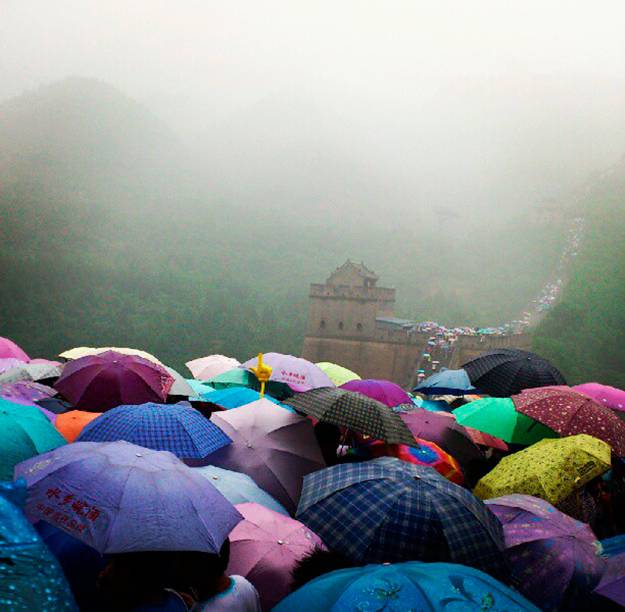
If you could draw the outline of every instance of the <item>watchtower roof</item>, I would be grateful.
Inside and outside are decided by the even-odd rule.
[[[347,259],[345,263],[338,267],[336,269],[328,278],[326,282],[330,285],[338,277],[344,278],[349,275],[353,278],[358,278],[375,282],[379,278],[376,273],[367,267],[363,262],[357,263]]]

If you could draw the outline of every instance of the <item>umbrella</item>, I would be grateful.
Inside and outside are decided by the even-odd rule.
[[[0,384],[0,397],[15,403],[21,403],[29,405],[38,400],[47,399],[55,395],[57,391],[45,385],[30,381],[19,381],[12,383],[4,383]]]
[[[86,426],[92,421],[100,416],[99,413],[75,410],[73,410],[57,415],[55,421],[55,426],[59,432],[68,442],[74,442]]]
[[[0,359],[9,358],[14,358],[26,362],[30,360],[29,356],[19,347],[16,343],[9,339],[4,337],[0,337]]]
[[[263,363],[271,367],[272,371],[269,381],[280,382],[286,384],[295,392],[302,392],[321,387],[336,387],[331,380],[324,372],[313,363],[307,360],[286,354],[271,352],[263,355]],[[258,357],[255,357],[243,363],[240,367],[249,370],[258,365]]]
[[[609,444],[585,434],[580,434],[575,436],[559,439],[545,439],[523,450],[503,458],[495,468],[478,482],[474,492],[480,498],[487,499],[515,493],[536,496],[555,505],[591,480],[611,468],[611,452]]]
[[[218,354],[214,354],[208,356],[199,358],[189,361],[185,364],[196,380],[204,381],[223,373],[238,367],[241,363],[236,359]]]
[[[484,398],[464,405],[452,411],[459,424],[468,426],[501,439],[509,443],[529,445],[545,438],[554,438],[558,436],[555,432],[544,425],[516,410],[513,401],[508,398]]]
[[[476,389],[472,385],[466,372],[464,369],[450,370],[452,369],[444,369],[436,373],[425,379],[413,389],[413,391],[432,396],[449,395],[462,396],[468,394],[475,393]]]
[[[324,466],[324,461],[309,419],[278,409],[269,400],[263,399],[234,410],[216,413],[211,416],[211,421],[220,427],[232,440],[232,444],[219,450],[207,458],[207,463],[247,474],[263,489],[275,498],[291,513],[295,510],[300,494],[303,476]]]
[[[594,592],[616,603],[620,606],[625,607],[625,553],[607,559],[606,570],[599,583],[594,590]]]
[[[585,395],[565,387],[544,387],[537,389],[530,389],[512,397],[516,410],[542,423],[561,435],[567,436],[584,433],[600,439],[608,443],[616,454],[621,457],[625,456],[625,424],[614,412]]]
[[[462,424],[461,426],[470,439],[476,444],[482,446],[501,450],[505,452],[509,450],[508,445],[501,439],[473,428]],[[446,418],[456,420],[455,414],[441,411],[439,415]]]
[[[22,381],[36,381],[54,378],[58,378],[61,374],[63,367],[44,364],[23,363],[6,370],[0,374],[0,383],[12,383]]]
[[[415,559],[431,561],[446,560],[468,564],[493,574],[505,575],[503,530],[497,520],[478,499],[465,489],[448,481],[433,469],[403,462],[398,459],[385,457],[361,463],[339,464],[306,476],[296,517],[320,536],[328,547],[359,563],[376,562],[396,562]]]
[[[466,612],[483,612],[487,610],[502,612],[540,612],[537,608],[517,592],[483,572],[461,565],[446,563],[426,563],[412,561],[404,563],[373,565],[340,570],[319,576],[284,599],[274,608],[272,612],[291,612],[295,610],[310,612],[331,612],[361,610],[396,612],[456,610]]]
[[[111,351],[79,358],[66,365],[60,378],[55,384],[55,388],[78,408],[98,412],[102,412],[116,406],[127,404],[140,404],[151,401],[156,402],[164,401],[173,383],[173,378],[162,367],[139,356],[125,355]]]
[[[241,519],[240,514],[206,479],[168,452],[151,450],[123,441],[108,443],[76,442],[16,465],[15,476],[26,478],[29,494],[25,512],[31,521],[44,520],[64,530],[102,553],[119,553],[145,551],[198,551],[216,554],[231,530]]]
[[[75,409],[71,404],[57,397],[39,400],[35,402],[37,406],[53,413],[57,414],[61,414],[68,411]]]
[[[6,358],[0,358],[0,373],[3,373],[13,368],[17,367],[26,363],[25,361],[20,360],[13,357]]]
[[[615,411],[623,417],[625,417],[625,391],[614,387],[592,382],[571,387],[576,391],[583,393],[605,406]]]
[[[351,380],[360,380],[361,378],[358,374],[346,368],[331,362],[319,362],[314,364],[325,373],[336,386],[339,386]]]
[[[29,363],[32,364],[38,364],[54,366],[63,366],[63,363],[55,360],[50,360],[43,358],[33,358],[35,359],[30,359]]]
[[[230,439],[222,430],[192,407],[181,403],[168,405],[152,403],[138,405],[124,405],[111,409],[85,427],[77,440],[83,442],[110,442],[122,440],[147,448],[171,452],[181,459],[192,460],[199,460],[230,443]]]
[[[235,368],[203,382],[217,390],[234,387],[246,387],[256,390],[260,390],[260,383],[254,374],[250,371],[239,368]],[[266,386],[266,395],[269,394],[273,397],[279,399],[286,397],[292,396],[293,392],[287,384],[269,381]]]
[[[25,497],[24,482],[2,484],[3,490],[0,494],[0,607],[7,611],[23,611],[54,612],[61,610],[74,611],[76,606],[62,569],[16,503],[17,499]]]
[[[60,357],[69,360],[73,360],[88,356],[98,355],[109,351],[113,351],[125,355],[129,355],[141,357],[146,360],[161,366],[163,365],[161,361],[153,355],[145,351],[124,347],[88,347],[84,346],[67,350],[59,354]]]
[[[208,396],[216,390],[213,387],[207,384],[194,379],[186,379],[187,384],[190,386],[193,391],[193,395],[189,397],[189,401],[208,401]]]
[[[13,476],[13,469],[16,464],[26,459],[66,444],[65,439],[59,434],[50,421],[41,411],[38,407],[17,404],[4,400],[0,400],[0,480],[11,480]]]
[[[261,399],[260,392],[246,387],[232,387],[214,391],[205,399],[227,409],[237,408],[250,403],[257,401]],[[277,400],[266,393],[264,399],[289,410],[293,410],[282,404]]]
[[[195,396],[196,392],[192,386],[188,383],[184,377],[171,367],[167,366],[163,366],[166,371],[170,374],[173,379],[172,387],[169,390],[168,395],[173,396],[181,396],[187,398]]]
[[[497,397],[508,397],[521,391],[522,389],[552,385],[565,385],[566,381],[560,372],[546,360],[533,353],[516,349],[497,349],[499,350],[484,353],[466,363],[462,367],[467,373],[472,384],[483,393]]]
[[[286,509],[270,495],[258,486],[251,477],[243,473],[216,467],[211,465],[200,467],[196,467],[195,470],[210,481],[222,494],[225,498],[233,504],[238,504],[253,503],[258,504],[280,514],[289,515]]]
[[[227,573],[244,576],[255,586],[259,593],[263,610],[269,610],[290,592],[291,573],[298,561],[317,548],[326,549],[320,538],[299,521],[275,512],[255,503],[244,503],[236,506],[244,519],[233,530],[230,535],[231,549],[230,560]]]
[[[350,381],[342,385],[341,388],[347,390],[360,393],[379,402],[384,404],[389,407],[393,407],[402,404],[408,404],[412,403],[410,396],[400,387],[394,383],[386,380],[367,379],[365,380],[356,380]]]
[[[485,501],[488,507],[497,517],[503,525],[506,547],[512,570],[511,581],[521,592],[544,610],[559,610],[565,600],[572,602],[576,597],[586,595],[597,585],[605,567],[605,560],[598,555],[600,547],[595,535],[587,524],[576,520],[559,511],[544,500],[530,496],[514,494]]]
[[[318,388],[298,394],[284,401],[285,404],[321,421],[344,427],[379,440],[383,440],[390,443],[410,444],[414,443],[414,438],[399,416],[385,405],[362,394],[340,388]]]

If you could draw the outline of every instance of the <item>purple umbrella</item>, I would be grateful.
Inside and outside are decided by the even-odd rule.
[[[295,510],[300,496],[303,476],[326,466],[314,434],[311,420],[278,408],[268,400],[262,399],[236,409],[212,414],[211,420],[232,439],[232,443],[207,457],[206,462],[215,466],[244,473],[251,477],[259,486],[275,498],[292,514]]]
[[[11,340],[4,337],[0,337],[0,359],[7,358],[15,358],[23,362],[29,361],[29,356],[15,343]]]
[[[102,412],[119,405],[140,404],[150,402],[163,403],[175,379],[160,365],[136,355],[128,355],[111,351],[107,351],[95,355],[89,355],[70,362],[66,365],[61,376],[55,384],[55,388],[76,407],[83,410]]]
[[[625,553],[608,558],[606,569],[599,583],[594,592],[615,602],[625,608]]]
[[[600,547],[595,535],[588,525],[572,518],[556,509],[544,500],[525,495],[514,494],[489,500],[485,502],[503,525],[507,555],[512,567],[512,580],[521,592],[544,610],[558,609],[564,600],[589,593],[599,581],[605,567],[605,560],[598,555]]]
[[[48,399],[55,395],[56,391],[50,387],[31,381],[19,381],[17,382],[0,384],[0,397],[16,403],[30,405],[39,400]]]
[[[217,553],[230,532],[242,517],[208,480],[167,451],[154,451],[122,441],[108,443],[76,442],[17,464],[14,477],[26,479],[29,494],[25,510],[30,521],[45,520],[103,553],[120,553],[140,551],[178,550]]]
[[[352,380],[340,386],[342,388],[351,391],[360,393],[368,397],[376,400],[390,407],[394,407],[403,404],[412,404],[410,396],[398,385],[387,380],[369,379]]]
[[[272,372],[270,381],[285,383],[294,391],[301,392],[321,387],[336,387],[331,380],[322,370],[313,363],[304,359],[285,354],[271,352],[263,355],[263,363],[272,367]],[[251,371],[251,367],[256,367],[259,359],[255,357],[243,363],[240,367]]]

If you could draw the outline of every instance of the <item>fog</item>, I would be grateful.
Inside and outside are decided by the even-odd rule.
[[[195,255],[179,249],[170,258],[180,263],[216,256],[203,270],[206,283],[215,282],[217,263],[247,291],[259,291],[254,256],[270,257],[271,278],[297,307],[283,316],[294,318],[291,349],[301,340],[307,282],[319,281],[348,255],[368,262],[388,284],[397,285],[402,314],[475,321],[514,314],[543,281],[552,263],[538,266],[524,237],[507,255],[493,237],[546,205],[569,210],[592,178],[617,164],[625,152],[625,9],[621,2],[511,2],[227,1],[3,0],[0,4],[0,137],[0,167],[11,195],[9,221],[25,206],[17,195],[26,183],[35,210],[52,209],[55,198],[106,217],[101,233],[117,243],[116,253],[146,270],[147,228],[134,241],[124,238],[129,225],[110,210],[148,211],[157,199],[162,222],[153,221],[155,234],[177,240],[167,214],[177,217]],[[495,299],[481,297],[478,289],[511,276],[517,279]],[[486,265],[479,260],[471,235],[489,228]],[[34,195],[32,187],[45,168],[48,183]],[[62,95],[45,89],[72,78]],[[557,253],[559,233],[550,228],[553,243],[543,249]],[[44,114],[41,100],[57,99]],[[32,152],[46,150],[35,166]],[[83,164],[98,159],[98,171]],[[61,221],[63,204],[53,206]],[[532,239],[542,241],[541,228]],[[282,257],[269,255],[277,247]]]

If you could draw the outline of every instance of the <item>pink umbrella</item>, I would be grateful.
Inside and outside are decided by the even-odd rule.
[[[48,365],[58,367],[63,365],[63,363],[58,361],[50,360],[43,358],[35,358],[29,360],[29,363],[33,364]]]
[[[219,354],[215,354],[189,361],[185,364],[196,380],[204,381],[214,377],[238,367],[241,363],[236,359]]]
[[[31,381],[17,381],[19,382],[0,384],[0,397],[16,403],[32,405],[37,401],[43,399],[47,399],[55,395],[56,391],[50,387]]]
[[[301,392],[321,387],[336,387],[331,380],[320,368],[310,361],[290,355],[272,352],[263,355],[263,363],[272,367],[272,372],[270,380],[287,384],[293,391]],[[258,358],[256,357],[243,363],[240,367],[250,370],[258,365]]]
[[[102,412],[119,405],[138,404],[149,402],[164,402],[175,379],[160,365],[138,356],[107,351],[94,355],[89,355],[67,363],[62,374],[54,385],[56,389],[77,408],[89,411]]]
[[[352,380],[340,386],[342,388],[351,391],[360,393],[366,396],[376,400],[390,407],[394,407],[403,404],[410,404],[412,407],[412,401],[409,395],[398,385],[388,380],[365,379],[363,380]]]
[[[234,506],[244,518],[230,533],[231,553],[227,574],[243,575],[255,586],[259,593],[263,609],[268,611],[290,592],[291,573],[297,562],[316,548],[326,550],[322,540],[299,521],[273,511],[255,503],[245,503]]]
[[[0,358],[14,358],[19,360],[25,362],[29,361],[29,356],[15,343],[8,338],[0,337]]]
[[[315,436],[311,420],[279,408],[264,398],[236,409],[212,414],[211,420],[232,439],[232,444],[218,450],[207,457],[206,462],[215,466],[244,473],[251,477],[259,486],[276,499],[290,512],[294,514],[299,498],[304,476],[326,466]]]
[[[586,395],[605,406],[617,412],[620,416],[625,417],[625,391],[614,387],[594,382],[590,382],[574,386],[573,389]]]

